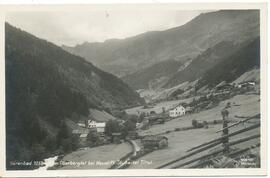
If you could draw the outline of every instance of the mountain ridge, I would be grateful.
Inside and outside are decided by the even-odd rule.
[[[255,10],[224,10],[212,12],[204,13],[196,17],[182,26],[162,31],[144,33],[136,36],[111,42],[104,42],[97,45],[94,43],[85,43],[72,48],[68,48],[64,47],[64,49],[70,52],[84,57],[106,71],[121,77],[137,72],[142,69],[149,67],[159,62],[174,59],[183,62],[190,58],[194,58],[202,52],[207,49],[222,41],[234,41],[234,43],[241,43],[248,39],[254,39],[257,35],[259,31],[259,11]]]

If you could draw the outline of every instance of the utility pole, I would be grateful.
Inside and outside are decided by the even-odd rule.
[[[229,111],[227,110],[228,106],[228,104],[221,112],[223,120],[223,129],[222,136],[227,136],[229,134],[228,121]],[[229,138],[227,137],[225,137],[222,142],[223,144],[223,148],[224,148],[223,152],[224,154],[228,154],[229,150]]]

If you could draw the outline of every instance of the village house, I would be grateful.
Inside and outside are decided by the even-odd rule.
[[[194,110],[194,108],[190,106],[187,106],[185,109],[185,114],[190,113],[192,113]]]
[[[92,129],[96,129],[97,133],[102,134],[106,133],[105,132],[106,123],[104,122],[97,122],[93,120],[88,120],[88,128]]]
[[[247,81],[245,82],[240,83],[236,86],[239,88],[243,88],[246,87],[247,88],[251,88],[255,86],[255,82],[253,81]]]
[[[89,134],[81,134],[79,137],[82,139],[86,139],[88,135]]]
[[[72,134],[79,135],[79,136],[85,134],[87,135],[89,132],[89,130],[85,129],[74,129],[73,131],[72,129]]]
[[[77,123],[78,126],[82,127],[86,127],[85,123]]]
[[[186,110],[182,105],[178,105],[180,106],[177,106],[169,111],[169,116],[172,117],[177,117],[185,115]]]
[[[144,149],[152,149],[156,148],[161,149],[168,146],[168,138],[164,136],[148,135],[144,137],[143,137],[141,141]]]
[[[97,132],[100,133],[105,133],[105,129],[106,123],[104,122],[100,123],[98,123],[96,124]]]
[[[97,122],[93,120],[88,120],[87,123],[88,128],[96,128],[96,126]]]

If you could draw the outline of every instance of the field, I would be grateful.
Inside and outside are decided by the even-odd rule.
[[[120,158],[124,156],[131,151],[131,146],[127,143],[123,143],[121,144],[113,144],[102,146],[92,148],[85,150],[81,150],[73,152],[65,156],[62,161],[66,162],[66,163],[70,162],[79,163],[84,163],[80,165],[66,165],[60,168],[61,169],[107,169],[111,167],[112,163],[112,161],[116,161]],[[86,161],[87,163],[88,164],[84,164]],[[88,163],[89,161],[90,163],[89,165]]]
[[[168,130],[173,130],[178,127],[183,127],[192,126],[191,122],[193,119],[205,121],[219,120],[223,118],[222,117],[220,113],[221,111],[225,106],[227,102],[231,102],[232,107],[227,110],[230,112],[229,117],[236,120],[235,116],[252,116],[260,113],[260,110],[259,95],[238,95],[228,100],[222,101],[217,107],[207,110],[201,111],[201,112],[183,116],[172,120],[163,124],[157,125],[153,125],[150,129],[146,130],[141,130],[139,133],[142,135],[154,134],[158,134]]]
[[[163,149],[154,151],[140,158],[139,161],[143,163],[146,162],[150,164],[135,164],[130,166],[129,168],[137,169],[146,168],[156,168],[161,165],[184,155],[185,155],[187,150],[193,147],[221,136],[221,133],[215,133],[222,128],[222,124],[212,125],[207,129],[196,129],[184,131],[171,132],[167,134],[162,134],[168,138],[169,144],[168,148]],[[155,125],[146,130],[139,131],[139,135],[158,134],[168,130],[172,131],[176,128],[191,126],[192,119],[202,120],[208,121],[222,118],[220,112],[227,102],[231,102],[233,106],[229,109],[230,115],[228,116],[232,119],[239,120],[239,118],[235,118],[234,115],[241,116],[252,116],[260,113],[259,96],[257,95],[239,95],[229,100],[221,102],[218,106],[212,109],[189,115],[172,120],[161,125]],[[260,129],[255,129],[244,133],[237,136],[232,137],[232,140],[237,140],[237,139],[260,133]],[[259,139],[256,139],[237,145],[237,148],[242,148],[259,142]],[[236,131],[246,127],[251,124],[241,124],[237,126],[230,129],[230,132]],[[208,152],[209,150],[197,155],[199,156]],[[254,119],[254,123],[259,121]],[[184,160],[187,161],[188,159]]]

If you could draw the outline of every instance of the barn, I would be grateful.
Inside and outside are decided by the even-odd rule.
[[[153,149],[157,148],[160,149],[168,146],[168,138],[164,136],[148,135],[146,136],[141,140],[142,144],[145,149]]]

